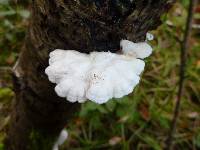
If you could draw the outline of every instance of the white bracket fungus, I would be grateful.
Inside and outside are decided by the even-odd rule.
[[[136,43],[126,40],[121,40],[120,45],[122,50],[122,54],[118,54],[109,52],[91,52],[90,54],[86,54],[73,50],[66,50],[56,49],[50,53],[49,65],[44,72],[47,74],[50,81],[57,84],[55,88],[57,95],[61,97],[65,97],[68,101],[73,102],[85,102],[86,100],[90,100],[96,103],[101,104],[106,102],[110,99],[115,98],[120,98],[131,93],[136,85],[139,83],[141,73],[144,69],[145,64],[143,60],[140,60],[148,57],[152,53],[152,49],[150,45],[145,42]]]

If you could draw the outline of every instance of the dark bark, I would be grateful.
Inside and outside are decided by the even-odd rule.
[[[147,31],[154,29],[160,24],[160,16],[170,8],[174,0],[133,0],[132,4],[129,0],[55,0],[34,0],[32,3],[32,15],[30,21],[30,25],[22,52],[18,64],[14,70],[15,74],[14,81],[16,96],[16,100],[8,133],[8,137],[6,141],[7,150],[15,150],[42,149],[40,150],[50,149],[55,138],[77,110],[79,108],[79,104],[69,103],[65,100],[58,97],[54,91],[54,85],[49,82],[46,75],[43,73],[48,64],[48,56],[49,52],[57,48],[64,49],[75,49],[81,52],[87,53],[93,51],[110,51],[115,52],[120,49],[119,45],[120,39],[128,39],[132,41],[143,41]]]

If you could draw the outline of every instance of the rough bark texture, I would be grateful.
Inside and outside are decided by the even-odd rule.
[[[51,149],[53,142],[60,131],[70,119],[79,106],[79,104],[75,104],[69,103],[65,100],[58,97],[54,91],[54,85],[49,82],[46,75],[43,73],[48,64],[48,56],[49,52],[57,48],[64,49],[75,49],[81,52],[87,53],[93,51],[110,51],[115,52],[120,49],[119,45],[120,39],[128,39],[132,41],[143,41],[147,31],[154,29],[160,24],[160,16],[169,9],[174,0],[133,0],[133,3],[128,0],[32,0],[32,15],[30,21],[30,25],[22,52],[17,65],[14,70],[15,71],[14,82],[16,94],[16,102],[12,114],[12,118],[8,132],[8,138],[6,142],[7,150],[26,150],[41,149],[39,150]]]

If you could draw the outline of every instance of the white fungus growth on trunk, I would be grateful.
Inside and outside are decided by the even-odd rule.
[[[52,83],[56,83],[55,91],[59,97],[65,97],[68,101],[73,102],[78,102],[82,103],[88,100],[92,101],[96,103],[101,104],[106,103],[109,99],[116,98],[120,98],[131,93],[140,80],[140,75],[144,69],[145,64],[143,60],[140,60],[148,57],[152,53],[152,49],[150,45],[145,42],[136,43],[126,40],[121,40],[120,45],[122,50],[122,54],[118,54],[109,52],[91,52],[90,54],[86,54],[73,50],[65,50],[57,49],[50,53],[49,65],[46,69],[45,72]]]
[[[63,129],[60,133],[60,134],[58,138],[54,144],[52,150],[59,150],[59,146],[61,146],[65,141],[68,137],[68,134],[67,130]]]

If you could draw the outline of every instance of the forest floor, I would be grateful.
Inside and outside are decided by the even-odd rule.
[[[63,150],[70,147],[70,150],[108,149],[130,150],[134,148],[138,150],[149,149],[162,150],[164,145],[169,129],[177,96],[180,60],[180,42],[183,38],[187,14],[188,0],[181,0],[174,5],[168,14],[162,17],[163,24],[156,30],[151,32],[155,38],[151,43],[154,49],[153,53],[146,61],[146,69],[142,76],[142,80],[132,94],[116,101],[112,100],[104,105],[99,105],[89,102],[82,104],[81,110],[77,113],[75,118],[71,123],[66,126],[70,136],[63,146]],[[0,90],[0,150],[3,150],[3,140],[5,137],[5,131],[10,118],[9,114],[11,110],[14,97],[14,92],[12,91],[11,68],[16,61],[19,55],[19,51],[22,46],[25,35],[28,25],[28,19],[30,15],[29,10],[29,3],[16,4],[10,2],[6,0],[1,0],[0,3]],[[176,150],[186,150],[190,149],[195,150],[200,149],[200,29],[194,25],[192,37],[190,40],[190,45],[187,64],[185,85],[181,105],[180,118],[179,116],[174,142]],[[196,9],[195,18],[195,23],[200,25],[200,7]]]

